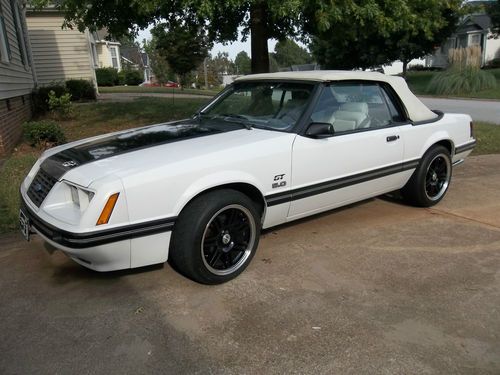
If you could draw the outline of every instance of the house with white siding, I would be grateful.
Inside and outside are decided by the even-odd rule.
[[[122,69],[122,65],[120,57],[121,54],[120,49],[120,43],[114,40],[109,38],[107,31],[101,29],[96,32],[92,33],[93,38],[95,42],[98,62],[98,67],[100,68],[113,67],[119,71]]]
[[[56,82],[71,79],[84,79],[96,83],[95,70],[98,65],[95,43],[89,31],[81,32],[76,29],[63,29],[64,16],[53,7],[41,10],[35,10],[29,9],[26,14],[27,26],[32,49],[34,63],[38,84],[42,86]]]
[[[494,38],[491,28],[492,26],[491,18],[486,14],[474,14],[468,15],[462,19],[458,26],[456,31],[437,49],[434,54],[426,58],[426,62],[427,66],[446,68],[448,64],[448,54],[450,49],[471,47],[472,46],[479,46],[481,53],[481,66],[487,65],[493,60],[500,59],[500,38]]]
[[[22,123],[30,119],[32,114],[31,93],[35,86],[36,79],[34,70],[30,45],[25,19],[25,2],[21,0],[0,0],[0,155],[9,153],[17,143],[22,134]]]
[[[29,35],[31,42],[35,67],[37,74],[38,84],[43,86],[56,82],[71,79],[83,79],[91,81],[97,87],[95,72],[95,68],[113,67],[121,71],[120,52],[120,43],[109,39],[105,29],[94,32],[87,30],[81,32],[76,29],[62,28],[64,17],[57,9],[49,7],[41,10],[29,9],[26,16]]]

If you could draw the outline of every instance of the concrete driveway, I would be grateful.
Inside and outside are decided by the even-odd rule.
[[[500,155],[469,158],[466,163],[456,169],[451,189],[443,202],[433,209],[417,209],[386,199],[375,199],[267,232],[251,265],[239,278],[222,286],[202,286],[180,276],[168,266],[137,271],[101,274],[86,270],[57,253],[52,256],[43,251],[41,241],[35,240],[29,247],[16,234],[0,238],[0,374],[140,373],[259,374],[284,373],[332,374],[500,374],[500,183]]]
[[[441,111],[451,113],[466,113],[470,115],[474,121],[482,121],[500,125],[500,101],[476,100],[454,99],[435,98],[425,97],[419,97],[429,108],[441,110]]]

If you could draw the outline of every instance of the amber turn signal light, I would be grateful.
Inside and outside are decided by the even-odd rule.
[[[108,223],[118,198],[119,197],[119,193],[114,193],[116,194],[111,195],[105,205],[102,211],[96,224],[97,225],[101,225],[106,224]]]

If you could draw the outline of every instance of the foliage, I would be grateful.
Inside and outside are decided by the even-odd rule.
[[[112,87],[104,87],[100,89],[100,93],[158,93],[171,94],[175,95],[175,101],[178,97],[181,98],[185,95],[200,95],[210,97],[217,94],[221,91],[217,89],[212,90],[198,89],[194,89],[186,88],[181,91],[181,90],[177,88],[157,86],[116,86]]]
[[[398,59],[407,62],[413,58],[425,55],[430,52],[453,31],[461,1],[457,0],[444,1],[435,0],[389,1],[377,0],[366,0],[363,7],[355,6],[335,7],[329,11],[324,11],[331,15],[326,18],[330,27],[321,30],[311,25],[312,42],[311,49],[318,62],[325,68],[346,69],[361,68],[363,69],[386,64]]]
[[[269,54],[269,60],[268,58],[269,64],[269,72],[278,72],[279,70],[279,65],[275,58],[273,54]]]
[[[33,165],[37,158],[37,154],[30,150],[30,152],[25,154],[20,154],[15,153],[7,159],[0,169],[0,233],[7,233],[18,229],[20,200],[19,187]]]
[[[59,96],[53,91],[49,91],[48,100],[49,109],[52,113],[54,117],[68,118],[71,117],[73,110],[71,100],[71,93],[66,93]]]
[[[236,70],[235,64],[229,57],[228,52],[219,52],[214,58],[210,55],[204,59],[203,63],[199,65],[196,74],[196,82],[197,86],[205,86],[205,66],[206,64],[207,76],[207,82],[210,87],[219,86],[221,85],[223,81],[222,76],[226,74],[234,74]]]
[[[311,54],[304,48],[300,47],[296,42],[290,39],[285,39],[277,43],[275,47],[275,52],[272,54],[276,61],[279,66],[283,68],[292,66],[293,65],[300,65],[312,63],[313,61]]]
[[[73,79],[71,80],[67,80],[65,83],[67,91],[71,94],[71,100],[82,100],[80,99],[95,100],[96,98],[96,92],[94,86],[91,81],[81,79],[79,80]]]
[[[49,98],[49,92],[53,91],[58,97],[68,92],[66,86],[61,83],[54,83],[47,86],[43,86],[36,89],[33,95],[34,112],[37,114],[42,114],[49,111],[49,106],[48,102]]]
[[[408,71],[440,71],[444,69],[440,67],[427,67],[422,64],[413,64],[415,65],[411,65],[408,67]]]
[[[31,146],[41,146],[45,148],[46,145],[52,146],[64,143],[66,139],[62,130],[60,126],[56,123],[52,121],[43,120],[41,121],[37,121],[27,122],[23,124],[23,133],[25,138]]]
[[[446,72],[440,71],[420,71],[418,72],[408,72],[406,80],[412,92],[419,95],[437,95],[432,92],[428,92],[430,80]],[[492,99],[500,100],[500,69],[486,70],[495,77],[497,82],[496,88],[472,92],[461,93],[459,97],[469,98]]]
[[[492,154],[500,154],[500,126],[493,124],[484,123],[478,122],[474,122],[474,135],[477,141],[477,144],[473,152],[473,155]]]
[[[482,52],[480,46],[470,46],[472,47],[452,49],[449,52],[449,60],[451,64],[449,69],[441,74],[434,77],[429,84],[428,91],[434,94],[441,95],[460,95],[468,93],[473,93],[484,90],[492,89],[496,89],[496,79],[494,75],[487,71],[480,70]]]
[[[492,24],[491,30],[497,39],[500,35],[500,0],[498,0],[494,3],[493,3],[487,7],[487,11],[491,18]]]
[[[176,20],[180,20],[184,23],[206,29],[207,35],[207,42],[226,42],[238,40],[238,31],[242,30],[244,40],[251,34],[252,54],[252,72],[266,72],[269,68],[267,42],[269,38],[283,39],[300,33],[304,10],[303,8],[311,4],[311,8],[316,8],[316,1],[294,0],[272,0],[268,1],[242,0],[221,1],[215,0],[153,0],[144,2],[125,0],[108,1],[94,0],[61,0],[56,3],[58,8],[65,14],[65,26],[76,27],[82,32],[87,26],[92,30],[103,28],[107,28],[111,35],[117,36],[144,29],[151,23]],[[47,5],[50,0],[32,0],[37,5]],[[322,8],[331,8],[330,1],[321,0]],[[318,15],[313,17],[314,24],[317,18],[323,18],[320,8]],[[169,62],[173,70],[178,72],[179,68],[174,68],[171,60]],[[181,68],[185,72],[193,70],[192,68]],[[355,0],[349,0],[352,4]]]
[[[236,55],[234,63],[235,64],[236,74],[244,75],[252,73],[251,72],[251,60],[247,53],[245,51],[241,51]]]
[[[429,84],[426,92],[437,95],[464,95],[478,92],[484,90],[494,89],[498,86],[495,77],[489,72],[484,70],[476,69],[472,67],[467,67],[460,69],[456,67],[452,67],[446,71],[435,75]]]
[[[119,83],[122,85],[136,86],[143,82],[143,76],[141,72],[137,70],[133,69],[123,69],[118,73],[119,79]]]
[[[175,76],[168,64],[164,56],[157,50],[156,45],[156,39],[154,35],[150,41],[144,40],[143,43],[145,52],[148,54],[152,71],[155,78],[158,83],[162,84],[171,81],[175,81]]]
[[[186,83],[187,79],[186,75],[194,70],[208,56],[208,52],[211,47],[209,40],[203,29],[196,24],[179,22],[176,20],[173,20],[160,24],[154,27],[151,32],[156,41],[156,47],[159,52],[165,59],[173,72],[181,76],[181,82]]]
[[[95,70],[96,76],[96,78],[98,86],[113,86],[119,84],[119,78],[117,69],[109,67],[107,68],[99,68]]]

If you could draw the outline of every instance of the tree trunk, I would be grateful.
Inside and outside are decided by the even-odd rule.
[[[409,61],[405,59],[401,62],[403,62],[403,70],[402,74],[403,78],[405,78],[406,80],[407,72],[407,68]]]
[[[258,73],[269,73],[269,67],[268,43],[267,20],[267,9],[266,2],[262,1],[257,3],[252,3],[250,10],[250,20],[251,42],[251,71],[253,74]]]

